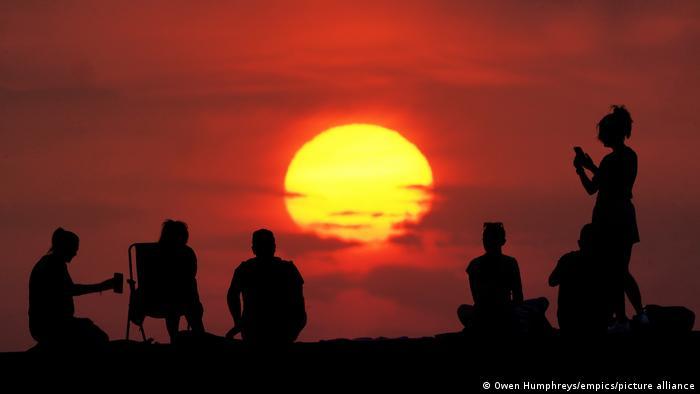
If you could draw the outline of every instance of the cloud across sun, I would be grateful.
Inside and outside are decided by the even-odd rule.
[[[417,147],[396,131],[376,125],[364,124],[349,124],[328,129],[303,145],[297,152],[289,165],[285,179],[286,207],[293,220],[305,230],[314,232],[321,236],[368,242],[382,241],[403,232],[402,224],[418,222],[430,208],[433,177],[429,162]]]

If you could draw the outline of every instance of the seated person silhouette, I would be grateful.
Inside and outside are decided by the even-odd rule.
[[[276,346],[290,344],[294,342],[306,324],[306,315],[303,291],[303,279],[293,262],[283,260],[275,256],[276,243],[273,233],[265,228],[254,232],[252,238],[252,250],[256,257],[243,262],[235,269],[227,297],[229,309],[234,321],[234,327],[225,335],[228,339],[240,332],[244,341],[255,345]],[[241,295],[243,303],[241,312]]]
[[[502,253],[502,248],[506,241],[506,233],[502,223],[485,223],[483,231],[483,243],[485,254],[472,260],[466,270],[469,277],[469,284],[474,302],[474,306],[465,304],[458,307],[458,317],[466,329],[472,329],[478,332],[490,333],[529,332],[538,329],[537,325],[544,319],[544,312],[548,306],[548,301],[544,298],[524,301],[520,273],[516,259]]]
[[[196,255],[192,248],[187,245],[189,234],[187,224],[181,221],[167,220],[163,223],[159,241],[161,261],[163,265],[163,280],[158,282],[162,286],[160,290],[166,315],[166,326],[172,343],[178,333],[181,315],[185,317],[193,333],[199,334],[204,332],[203,319],[203,307],[199,298],[196,276],[197,270],[197,260]]]
[[[596,253],[596,236],[593,224],[586,224],[581,230],[578,243],[580,249],[567,253],[561,257],[549,278],[549,285],[553,287],[559,286],[557,318],[562,335],[599,335],[606,334],[610,307],[606,301],[606,288],[601,282],[605,276],[605,271],[601,264],[600,256]]]
[[[75,310],[73,297],[113,289],[120,285],[114,278],[106,280],[97,284],[75,284],[72,280],[67,266],[77,254],[79,247],[79,237],[72,232],[59,228],[54,231],[49,252],[38,261],[31,272],[29,283],[29,326],[32,337],[43,347],[50,348],[91,349],[105,346],[109,340],[108,335],[88,319],[74,317]]]

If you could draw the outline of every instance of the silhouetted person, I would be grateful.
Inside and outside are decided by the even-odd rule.
[[[167,315],[166,320],[166,326],[172,342],[179,330],[180,317],[184,315],[193,333],[203,333],[204,329],[202,320],[203,314],[203,307],[199,298],[196,276],[197,270],[197,260],[195,252],[187,244],[189,237],[187,225],[181,221],[167,220],[163,223],[159,242],[164,275],[168,275],[161,283],[165,286],[162,290]]]
[[[273,233],[265,228],[254,232],[252,238],[252,250],[256,257],[243,262],[235,269],[227,297],[229,309],[234,321],[234,327],[225,335],[230,338],[241,332],[243,341],[257,345],[282,345],[294,342],[306,324],[306,315],[303,291],[303,279],[293,262],[283,260],[275,256],[276,245]],[[243,307],[241,310],[241,295],[243,300]]]
[[[578,243],[580,249],[567,253],[561,257],[549,278],[549,285],[553,287],[559,286],[557,315],[560,329],[563,334],[572,334],[595,335],[606,333],[608,321],[608,309],[605,290],[601,286],[605,273],[601,268],[601,262],[596,254],[594,225],[586,224],[581,230]]]
[[[73,349],[77,348],[92,349],[104,346],[109,340],[107,334],[94,324],[91,320],[84,318],[76,318],[73,297],[81,295],[113,289],[117,284],[113,278],[97,284],[75,284],[72,280],[67,266],[77,254],[79,247],[79,238],[75,233],[59,228],[53,232],[50,251],[38,261],[31,272],[29,283],[29,326],[32,337],[43,347]]]
[[[579,150],[574,160],[574,165],[584,188],[590,195],[598,193],[591,221],[601,241],[599,245],[602,259],[608,264],[607,268],[611,279],[611,309],[616,318],[616,327],[624,329],[630,327],[625,314],[625,292],[639,317],[645,319],[640,291],[637,283],[629,271],[629,266],[633,244],[640,241],[634,205],[632,203],[632,191],[637,173],[637,154],[624,143],[631,136],[632,118],[624,106],[612,106],[612,113],[603,117],[598,124],[598,138],[605,147],[611,148],[612,152],[605,156],[598,167],[593,162],[589,155]],[[593,174],[592,178],[587,177],[586,168]]]
[[[524,302],[520,273],[516,259],[501,253],[506,240],[505,230],[502,223],[485,223],[483,231],[483,245],[486,253],[472,260],[466,270],[468,277],[474,305],[461,305],[458,310],[458,316],[465,328],[473,328],[479,331],[500,332],[529,331],[532,315],[543,314],[548,305],[547,299],[541,298]]]

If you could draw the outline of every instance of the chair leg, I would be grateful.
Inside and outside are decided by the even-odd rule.
[[[147,342],[147,340],[143,326],[144,325],[140,325],[140,327],[139,325],[140,331],[142,335],[142,337],[144,342]]]
[[[129,340],[130,330],[130,322],[128,318],[127,317],[126,330],[126,340]]]

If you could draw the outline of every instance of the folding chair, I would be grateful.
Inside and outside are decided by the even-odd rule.
[[[166,262],[161,259],[161,249],[159,243],[135,243],[130,245],[128,249],[129,263],[129,277],[128,281],[130,292],[128,316],[126,330],[126,339],[129,339],[131,322],[138,326],[144,342],[151,342],[146,336],[143,324],[146,317],[165,319],[168,315],[168,304],[166,288],[168,279]],[[136,278],[134,278],[134,260],[136,268]]]

